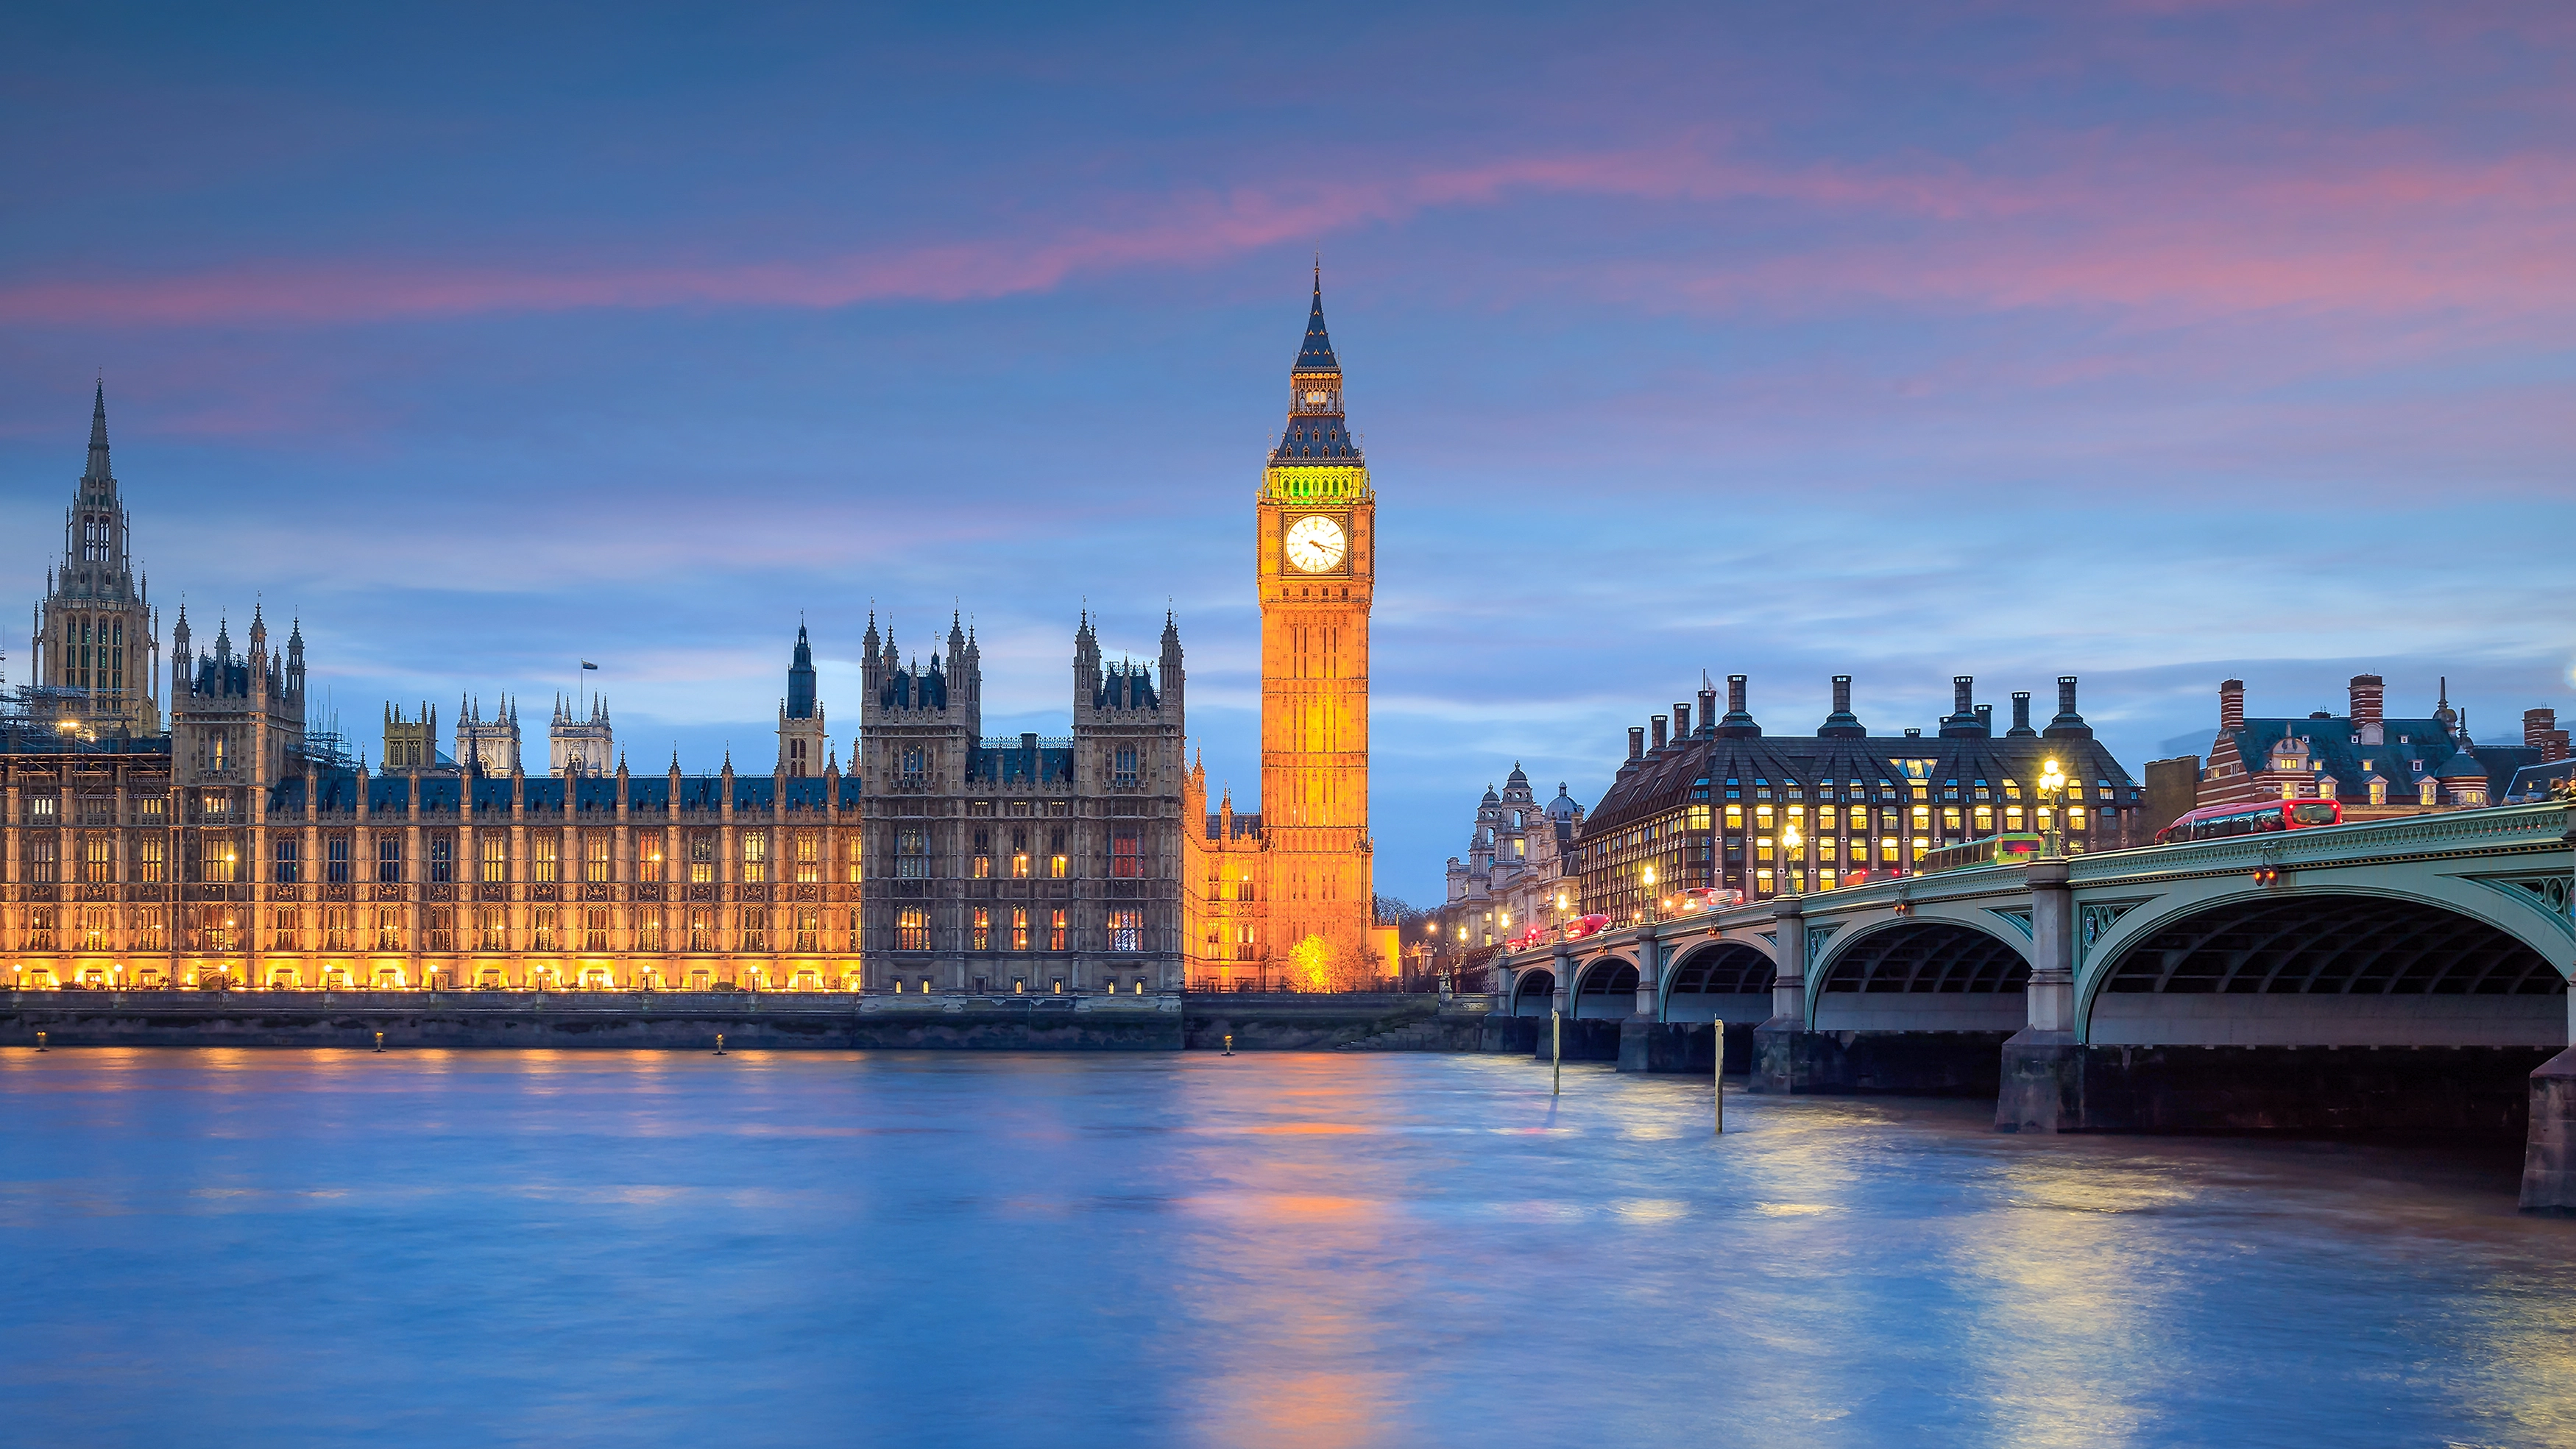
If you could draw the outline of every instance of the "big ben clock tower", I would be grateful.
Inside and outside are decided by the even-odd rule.
[[[1292,397],[1286,427],[1265,471],[1257,507],[1256,563],[1262,622],[1262,761],[1260,795],[1269,892],[1268,940],[1293,961],[1312,938],[1327,957],[1347,959],[1367,949],[1373,916],[1368,784],[1369,623],[1375,563],[1374,504],[1367,467],[1345,424],[1342,374],[1325,329],[1318,271],[1306,334],[1292,371]]]

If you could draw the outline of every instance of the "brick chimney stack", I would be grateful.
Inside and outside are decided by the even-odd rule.
[[[2524,717],[2524,741],[2526,746],[2540,749],[2544,764],[2569,758],[2570,732],[2556,727],[2554,709],[2542,708],[2525,711]]]
[[[2238,678],[2222,681],[2220,688],[2220,730],[2225,731],[2243,730],[2245,722],[2244,701],[2245,683]]]
[[[1677,741],[1688,738],[1691,733],[1692,706],[1685,702],[1678,702],[1673,706],[1672,725],[1672,736]]]
[[[2384,716],[2384,682],[2379,675],[2365,674],[2353,676],[2350,681],[2350,716],[2361,744],[2377,746],[2385,743]]]
[[[1668,721],[1666,716],[1659,715],[1650,717],[1652,748],[1654,752],[1661,752],[1667,746],[1667,735]]]
[[[1645,732],[1643,727],[1629,727],[1628,732],[1629,739],[1628,758],[1632,763],[1644,755],[1644,738]]]

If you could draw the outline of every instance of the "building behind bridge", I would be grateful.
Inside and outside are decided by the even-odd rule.
[[[1580,881],[1580,908],[1625,924],[1645,912],[1649,867],[1657,899],[1693,886],[1740,890],[1749,899],[1833,889],[1852,871],[1913,870],[1927,851],[1994,834],[2060,828],[2068,850],[2104,849],[2144,842],[2141,789],[2077,713],[2075,677],[2059,678],[2059,710],[2044,728],[2032,726],[2029,692],[2016,692],[2011,725],[1998,735],[1990,706],[1974,703],[1972,677],[1954,678],[1954,709],[1932,735],[1872,736],[1850,708],[1850,676],[1834,676],[1832,711],[1812,736],[1767,735],[1748,709],[1746,675],[1732,675],[1726,714],[1716,714],[1714,689],[1699,691],[1696,717],[1687,701],[1629,731],[1627,759],[1577,835],[1574,868]],[[2069,780],[2064,798],[2053,805],[2040,801],[2037,782],[2053,758]]]
[[[2569,733],[2557,728],[2554,709],[2526,710],[2519,744],[2474,743],[2462,713],[2447,700],[2447,680],[2437,686],[2437,703],[2426,717],[2391,717],[2386,713],[2384,678],[2366,673],[2351,678],[2346,713],[2318,710],[2303,717],[2252,717],[2246,713],[2246,684],[2233,678],[2220,684],[2218,727],[2205,763],[2197,762],[2194,796],[2183,808],[2284,799],[2339,800],[2346,820],[2381,819],[2485,806],[2545,796],[2568,775]]]

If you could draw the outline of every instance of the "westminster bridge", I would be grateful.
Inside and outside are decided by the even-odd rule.
[[[1496,977],[1497,1005],[1535,1052],[1551,1050],[1545,1019],[1560,1015],[1568,1054],[1617,1059],[1623,1070],[1709,1070],[1710,1021],[1724,1021],[1730,1066],[1748,1070],[1750,1091],[1777,1093],[1904,1092],[1996,1095],[1998,1129],[2009,1131],[2337,1131],[2526,1136],[2525,1206],[2576,1209],[2576,1051],[2568,1051],[2576,927],[2570,916],[2571,808],[2550,802],[1948,871],[1634,925],[1505,957]]]

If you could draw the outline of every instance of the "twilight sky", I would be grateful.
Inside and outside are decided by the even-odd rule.
[[[372,754],[383,703],[521,694],[538,751],[550,696],[592,658],[637,765],[766,765],[798,615],[812,625],[837,739],[857,729],[856,645],[871,602],[909,648],[967,610],[984,640],[988,733],[1065,728],[1074,619],[1088,601],[1110,652],[1149,656],[1168,600],[1190,653],[1192,735],[1246,804],[1257,779],[1250,505],[1301,330],[1312,253],[1381,501],[1374,792],[1380,890],[1431,901],[1480,791],[1512,766],[1596,799],[1633,723],[1733,671],[1773,731],[1811,732],[1841,671],[1874,731],[1934,723],[1959,672],[1993,703],[2081,674],[2086,712],[2126,764],[2204,746],[2222,676],[2246,677],[2257,714],[2341,707],[2348,674],[2386,674],[2392,710],[2427,711],[2442,673],[2481,738],[2517,738],[2523,708],[2570,711],[2576,396],[2576,11],[2562,5],[2142,4],[1132,8],[619,7],[613,10],[12,6],[0,23],[0,598],[34,603],[82,460],[92,377],[105,373],[117,462],[157,599],[210,616],[301,615],[319,689]],[[0,611],[0,642],[23,670],[27,614]]]

